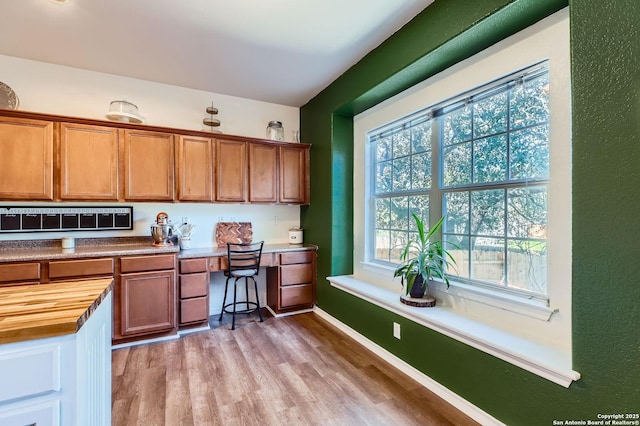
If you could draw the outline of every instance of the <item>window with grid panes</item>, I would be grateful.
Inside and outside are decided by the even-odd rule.
[[[547,208],[546,204],[549,175],[549,78],[547,65],[543,63],[511,75],[368,133],[371,148],[373,168],[371,190],[372,234],[370,256],[373,261],[397,265],[402,247],[416,230],[410,213],[415,213],[427,223],[435,223],[443,214],[446,218],[441,237],[452,245],[448,246],[458,266],[448,274],[456,280],[541,298],[547,296]]]

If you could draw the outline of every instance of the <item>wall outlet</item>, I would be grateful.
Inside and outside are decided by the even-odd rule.
[[[181,220],[181,222],[182,224],[187,223],[189,223],[189,218],[187,216],[183,216]]]
[[[401,338],[401,328],[399,323],[394,322],[393,325],[393,335],[395,338],[400,340]]]
[[[274,216],[273,219],[273,224],[278,224],[278,220],[279,220],[278,216]]]

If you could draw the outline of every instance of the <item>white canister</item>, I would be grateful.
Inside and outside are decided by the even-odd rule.
[[[180,248],[183,250],[191,249],[191,241],[189,237],[181,237],[179,241]]]
[[[75,241],[74,237],[62,237],[61,240],[62,248],[65,249],[70,249],[75,247]]]
[[[303,244],[303,232],[302,228],[296,226],[296,227],[291,228],[289,231],[289,243],[292,244]]]

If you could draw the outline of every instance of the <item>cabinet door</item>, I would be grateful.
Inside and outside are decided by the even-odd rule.
[[[281,146],[280,151],[279,202],[283,203],[302,204],[308,204],[309,185],[308,154],[308,147],[289,147]]]
[[[53,200],[53,123],[45,121],[0,117],[0,199],[13,200]]]
[[[174,201],[174,142],[173,135],[169,134],[142,131],[125,130],[124,137],[125,199],[135,201]]]
[[[187,136],[178,136],[176,151],[178,200],[185,201],[200,201],[211,202],[214,200],[213,195],[213,179],[214,169],[213,144],[211,139],[207,138]]]
[[[233,141],[218,140],[216,160],[217,165],[216,176],[216,201],[239,202],[246,202],[246,143]]]
[[[277,203],[277,183],[278,179],[277,172],[277,153],[278,147],[275,145],[268,145],[249,143],[249,202]]]
[[[119,197],[119,145],[118,130],[114,128],[76,124],[62,123],[60,130],[60,199],[65,200],[94,200],[117,201]]]
[[[163,271],[161,272],[153,272],[121,275],[120,284],[120,294],[121,336],[128,336],[150,334],[176,329],[176,315],[175,311],[176,301],[175,271]]]

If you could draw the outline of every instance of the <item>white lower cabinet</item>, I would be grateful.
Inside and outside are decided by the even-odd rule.
[[[112,295],[109,294],[76,334],[64,336],[0,345],[0,426],[23,426],[27,425],[58,426],[111,425],[111,345]]]

